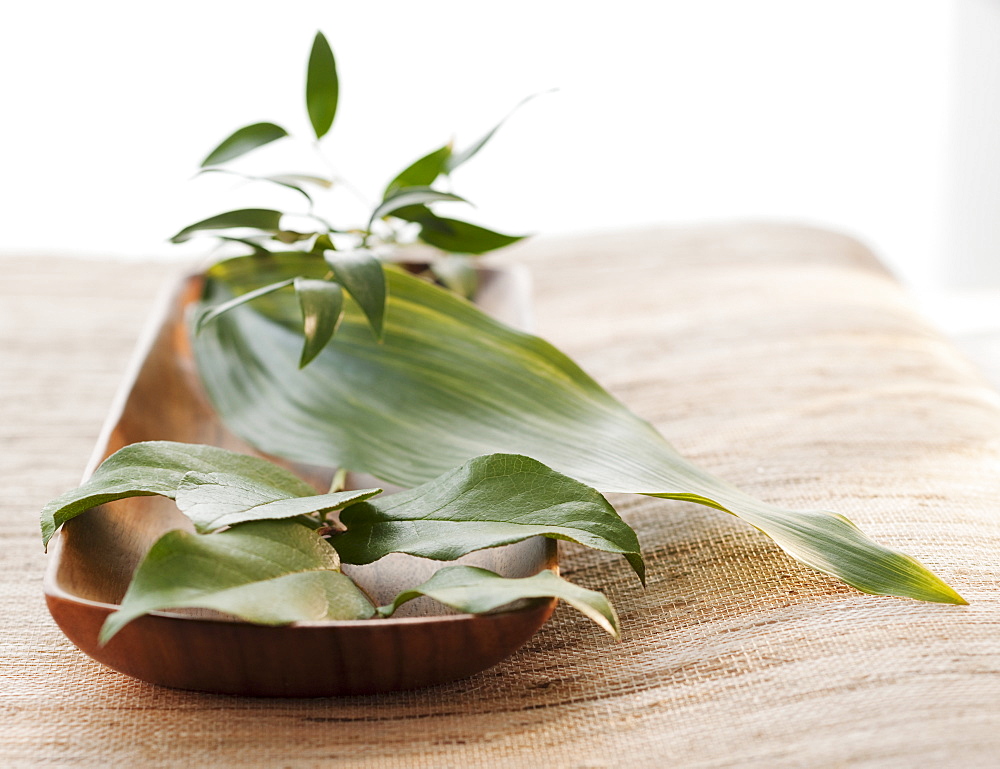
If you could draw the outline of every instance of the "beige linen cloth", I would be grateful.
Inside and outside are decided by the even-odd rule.
[[[846,514],[876,538],[916,556],[956,587],[972,605],[955,607],[864,595],[790,561],[761,534],[729,515],[693,505],[634,496],[612,500],[640,534],[650,582],[643,591],[620,558],[563,546],[563,571],[571,580],[607,591],[622,615],[623,639],[619,644],[567,607],[513,658],[475,677],[436,688],[375,697],[266,701],[155,688],[102,667],[74,649],[49,619],[41,595],[42,555],[35,516],[45,501],[77,483],[153,297],[178,269],[154,264],[36,258],[0,260],[0,406],[2,667],[0,671],[0,762],[1,766],[486,767],[1000,767],[1000,398],[968,363],[915,313],[906,294],[862,245],[840,235],[799,227],[756,224],[537,240],[504,258],[528,264],[535,280],[537,329],[668,437],[684,455],[756,495],[787,507],[823,507]]]

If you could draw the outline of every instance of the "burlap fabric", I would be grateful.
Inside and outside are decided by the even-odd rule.
[[[1000,613],[996,587],[1000,532],[1000,398],[964,359],[914,313],[905,294],[864,248],[843,236],[802,228],[756,225],[537,241],[512,254],[534,272],[538,329],[667,435],[685,455],[759,496],[790,507],[822,506],[845,513],[881,540],[910,552],[935,569],[971,601],[967,608],[865,596],[793,563],[760,534],[725,513],[668,501],[625,497],[613,500],[638,531],[649,566],[649,586],[641,590],[620,558],[563,547],[564,572],[573,580],[608,592],[622,614],[624,637],[618,644],[565,607],[520,653],[491,671],[447,686],[389,696],[287,701],[231,698],[160,689],[104,669],[75,650],[48,619],[41,597],[37,511],[45,501],[77,482],[149,304],[174,267],[40,258],[0,261],[0,410],[3,662],[0,697],[0,766],[520,767],[680,766],[689,767],[972,767],[1000,765]]]

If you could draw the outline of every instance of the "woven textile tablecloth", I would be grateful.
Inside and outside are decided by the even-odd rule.
[[[153,298],[180,270],[172,265],[33,257],[0,259],[0,537],[0,642],[0,766],[429,767],[1000,767],[1000,397],[965,359],[915,313],[905,293],[863,246],[843,236],[805,228],[759,224],[540,240],[510,253],[534,274],[537,329],[671,440],[683,454],[761,498],[792,508],[826,508],[844,513],[876,538],[918,557],[971,601],[966,608],[863,595],[788,559],[766,537],[725,513],[688,504],[625,495],[612,500],[639,533],[650,579],[644,591],[619,557],[563,546],[563,571],[573,581],[607,591],[622,616],[623,640],[617,643],[566,607],[513,658],[476,677],[431,689],[383,696],[306,700],[269,700],[197,694],[154,687],[101,667],[77,651],[49,620],[40,591],[44,563],[36,517],[45,501],[77,483]]]

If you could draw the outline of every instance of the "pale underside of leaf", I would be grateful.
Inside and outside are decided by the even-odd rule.
[[[318,462],[369,472],[388,482],[412,487],[482,454],[523,454],[601,491],[637,493],[694,501],[735,514],[770,536],[790,555],[863,591],[950,603],[964,603],[958,594],[914,559],[875,543],[842,517],[828,512],[787,510],[752,498],[683,459],[653,427],[630,412],[559,351],[541,339],[506,328],[466,302],[402,272],[388,271],[389,297],[384,340],[376,344],[356,309],[349,306],[337,335],[308,368],[298,372],[297,308],[284,306],[277,294],[266,316],[240,307],[197,339],[196,350],[200,374],[220,414],[235,431],[265,451],[301,461]],[[221,279],[230,280],[238,292],[317,265],[295,255],[287,255],[260,269],[243,257],[215,266],[208,289],[209,299],[224,299],[230,294]]]
[[[282,519],[334,510],[368,499],[380,493],[381,489],[367,489],[335,492],[317,495],[311,492],[308,496],[291,495],[284,489],[270,486],[251,477],[226,473],[209,473],[189,472],[183,476],[176,491],[175,500],[180,510],[194,523],[196,530],[202,533],[250,521]]]
[[[168,609],[199,608],[221,611],[247,621],[273,625],[324,619],[363,619],[373,616],[374,608],[352,581],[340,573],[336,552],[314,532],[292,521],[256,521],[213,534],[199,535],[177,530],[166,533],[156,542],[138,568],[118,611],[109,615],[100,632],[100,643],[105,643],[129,622],[149,612]]]
[[[83,485],[58,497],[45,506],[41,515],[43,541],[46,545],[54,532],[63,523],[97,505],[129,497],[157,495],[174,498],[178,487],[188,472],[238,474],[255,478],[261,484],[292,497],[315,495],[315,490],[296,476],[268,461],[215,447],[162,441],[130,444],[106,459]]]
[[[493,572],[481,568],[457,565],[442,568],[423,584],[399,594],[391,604],[377,608],[381,616],[389,616],[403,604],[421,596],[427,596],[456,610],[468,613],[486,613],[523,599],[560,598],[583,613],[616,639],[620,636],[619,622],[615,610],[603,594],[574,585],[547,569],[527,578],[505,578]]]

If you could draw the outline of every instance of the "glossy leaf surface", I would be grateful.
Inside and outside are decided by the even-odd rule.
[[[400,190],[386,199],[373,211],[368,225],[369,229],[374,222],[387,216],[398,210],[413,206],[424,205],[434,202],[446,201],[461,202],[468,202],[462,197],[449,193],[442,192],[425,187],[411,187]]]
[[[109,615],[101,630],[100,641],[104,644],[129,622],[149,612],[167,609],[196,608],[217,610],[255,623],[277,625],[300,621],[367,619],[374,614],[374,607],[349,578],[340,573],[336,552],[312,530],[292,521],[261,521],[245,524],[214,534],[200,535],[178,530],[162,535],[139,565],[118,611]]]
[[[303,320],[304,343],[299,365],[300,369],[312,361],[331,339],[339,324],[343,308],[343,291],[340,285],[331,281],[317,280],[300,277],[295,279],[294,284],[298,297]]]
[[[486,228],[456,219],[424,215],[417,219],[421,225],[420,239],[433,246],[452,253],[479,254],[505,247],[521,240],[527,236],[517,236],[502,234]]]
[[[400,593],[391,604],[378,608],[380,616],[389,616],[403,604],[421,596],[427,596],[456,610],[468,613],[482,613],[489,612],[516,601],[539,598],[559,598],[580,611],[617,639],[620,634],[619,622],[615,610],[603,594],[577,586],[560,577],[550,570],[544,570],[528,578],[505,578],[493,572],[480,568],[456,565],[440,569],[428,581],[417,587]]]
[[[262,146],[289,135],[285,129],[273,123],[262,122],[240,128],[221,142],[202,162],[201,167],[211,166],[229,161],[261,146]]]
[[[339,96],[339,83],[334,55],[324,35],[318,31],[314,39],[307,70],[306,97],[307,110],[316,138],[320,139],[330,130],[336,114]]]
[[[333,543],[344,563],[368,564],[396,551],[437,560],[454,560],[470,552],[518,542],[537,535],[576,542],[598,550],[623,554],[643,581],[644,567],[635,533],[598,492],[525,456],[498,454],[476,458],[420,487],[349,506],[339,516],[347,531],[336,536]]]
[[[420,158],[402,171],[388,184],[383,194],[383,200],[387,199],[403,188],[430,186],[440,175],[446,171],[448,162],[452,152],[452,147],[450,143]]]
[[[364,313],[377,339],[383,335],[387,290],[385,277],[381,263],[369,252],[361,250],[326,253],[325,258],[336,279],[351,296]]]
[[[384,340],[376,344],[356,309],[349,306],[337,335],[308,368],[298,371],[298,309],[276,293],[266,316],[244,307],[222,317],[196,340],[196,354],[203,381],[226,424],[266,452],[368,472],[402,486],[417,486],[480,454],[521,453],[601,491],[637,493],[696,502],[733,513],[770,536],[790,555],[863,591],[950,603],[964,602],[958,594],[914,559],[873,542],[843,516],[826,512],[788,510],[755,499],[683,459],[653,427],[630,412],[559,351],[541,339],[503,326],[462,300],[402,272],[389,271],[389,297]],[[242,257],[214,266],[207,294],[212,301],[318,266],[299,255],[287,255],[264,266]]]
[[[178,243],[186,241],[198,231],[243,228],[257,229],[267,232],[275,232],[279,230],[282,213],[276,210],[268,209],[238,209],[207,218],[184,228],[171,238],[171,242]]]

